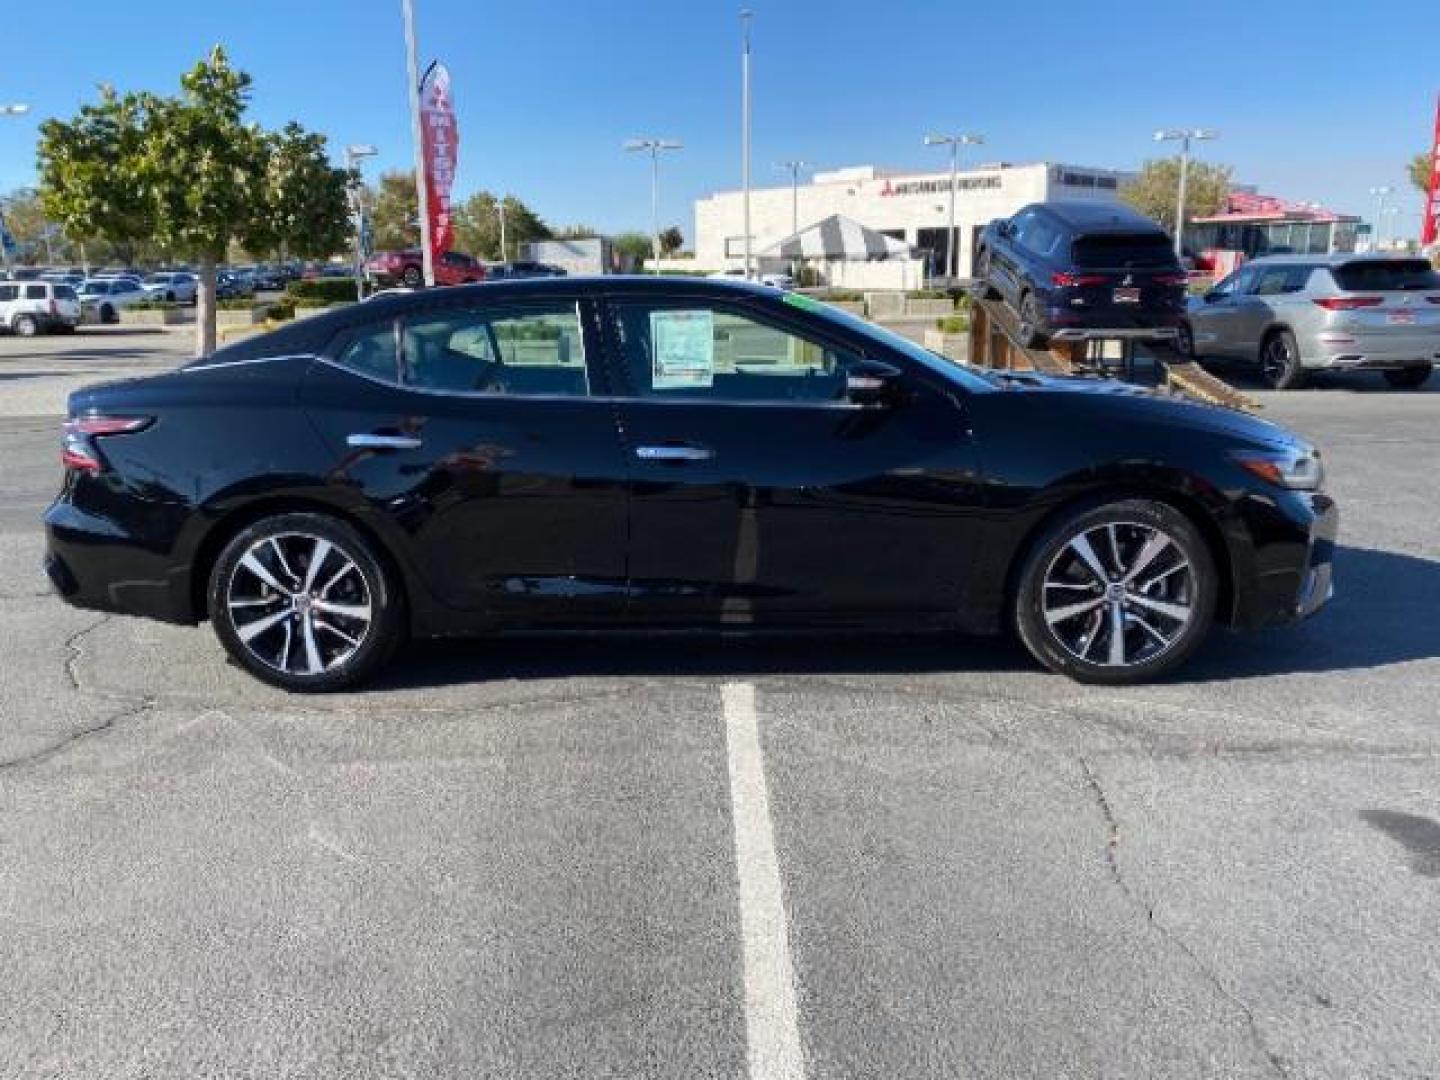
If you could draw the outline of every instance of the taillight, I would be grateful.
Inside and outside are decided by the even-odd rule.
[[[1077,274],[1066,272],[1053,272],[1051,279],[1052,285],[1059,287],[1086,286],[1101,285],[1108,283],[1109,279],[1105,274]]]
[[[1184,273],[1158,274],[1152,280],[1157,284],[1167,286],[1183,286],[1188,285],[1189,279],[1188,275]]]
[[[95,473],[103,470],[104,464],[92,439],[137,432],[150,426],[153,421],[151,417],[118,417],[91,414],[70,419],[65,423],[62,447],[62,463],[68,468]]]
[[[1434,304],[1440,305],[1440,296],[1433,295],[1425,297],[1429,303]]]
[[[1350,310],[1377,306],[1383,303],[1383,297],[1324,297],[1312,299],[1314,303],[1330,311],[1337,311]]]

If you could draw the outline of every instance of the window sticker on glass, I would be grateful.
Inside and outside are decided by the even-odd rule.
[[[652,348],[652,385],[653,389],[706,388],[713,386],[715,364],[713,314],[710,310],[670,310],[650,312],[650,332]]]

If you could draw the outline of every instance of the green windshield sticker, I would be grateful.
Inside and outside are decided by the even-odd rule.
[[[788,291],[783,294],[783,302],[811,312],[822,311],[823,307],[821,302],[807,295]]]

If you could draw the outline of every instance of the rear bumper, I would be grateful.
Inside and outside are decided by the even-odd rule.
[[[1321,332],[1305,349],[1302,356],[1302,365],[1307,368],[1326,369],[1390,370],[1429,365],[1440,362],[1440,336],[1432,334],[1376,337],[1372,335],[1337,332]]]
[[[1076,308],[1052,305],[1045,307],[1045,331],[1052,340],[1063,341],[1089,340],[1098,338],[1147,341],[1176,339],[1182,318],[1182,311],[1141,307],[1113,307]]]
[[[147,617],[173,623],[194,624],[197,620],[191,598],[189,566],[177,566],[168,553],[152,550],[118,526],[113,520],[83,511],[62,498],[51,506],[44,516],[47,546],[42,566],[53,588],[64,600],[80,608]]]

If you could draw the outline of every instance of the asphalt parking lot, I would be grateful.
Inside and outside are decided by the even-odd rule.
[[[161,369],[185,357],[191,335],[106,328],[37,342],[0,337],[0,1023],[0,1074],[9,1077],[1159,1077],[1418,1078],[1440,1075],[1440,514],[1440,377],[1423,392],[1396,393],[1360,378],[1287,394],[1256,393],[1267,413],[1320,443],[1343,515],[1336,601],[1307,625],[1248,637],[1219,633],[1178,679],[1132,691],[1079,687],[1040,671],[1015,644],[951,640],[477,642],[413,648],[370,693],[291,699],[229,668],[210,633],[76,611],[51,597],[41,574],[39,515],[56,488],[63,393],[88,381]]]

